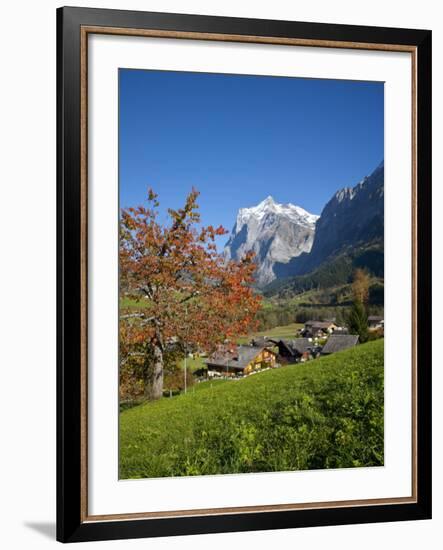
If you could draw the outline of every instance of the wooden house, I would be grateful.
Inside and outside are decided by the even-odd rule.
[[[319,353],[319,349],[312,340],[311,338],[297,338],[292,340],[273,340],[279,351],[278,355],[279,359],[282,363],[292,363],[303,362],[316,357]]]
[[[228,350],[224,350],[216,352],[205,361],[208,369],[208,376],[220,375],[227,376],[243,376],[262,368],[271,367],[275,367],[276,361],[276,354],[269,345],[263,346],[240,345]]]
[[[373,330],[378,329],[384,328],[384,321],[383,317],[379,316],[371,315],[373,316],[368,316],[368,327]]]
[[[333,333],[339,328],[334,322],[330,321],[307,321],[304,326],[301,332],[302,336],[307,337],[315,338],[316,337],[323,337]]]

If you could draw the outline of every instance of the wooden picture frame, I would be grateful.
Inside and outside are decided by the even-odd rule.
[[[174,14],[79,8],[58,8],[57,13],[57,188],[58,195],[57,258],[57,365],[57,540],[67,542],[255,530],[422,519],[431,518],[431,31],[355,26]],[[363,50],[375,50],[411,53],[412,79],[412,263],[412,343],[412,495],[408,497],[381,499],[258,506],[243,509],[229,508],[134,514],[125,513],[109,516],[91,516],[88,512],[88,465],[87,318],[88,298],[87,283],[88,253],[87,248],[88,214],[87,83],[88,38],[89,34],[109,34],[209,41],[241,42]]]

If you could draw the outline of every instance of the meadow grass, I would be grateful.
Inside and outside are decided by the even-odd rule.
[[[135,407],[120,413],[120,479],[176,476],[377,466],[383,465],[383,340],[377,340],[352,349],[305,363],[273,369],[235,381],[204,382],[196,385],[196,389],[171,399],[165,398]]]
[[[253,338],[261,337],[265,337],[276,339],[292,339],[296,338],[297,333],[304,325],[300,323],[293,323],[283,326],[279,326],[269,329],[252,333],[247,336],[241,337],[237,339],[238,344],[247,343]]]

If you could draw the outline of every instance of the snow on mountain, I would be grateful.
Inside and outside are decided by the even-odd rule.
[[[273,268],[275,263],[286,263],[298,256],[303,252],[309,252],[313,241],[316,221],[319,216],[310,213],[298,206],[289,203],[280,205],[269,196],[256,206],[239,210],[236,221],[229,240],[225,247],[224,253],[226,258],[239,260],[245,253],[251,251],[255,252],[257,264],[256,279],[258,286],[264,286],[276,278]]]
[[[291,203],[281,204],[275,202],[272,196],[269,196],[256,206],[248,208],[241,208],[238,213],[237,218],[237,227],[247,223],[250,218],[254,218],[257,220],[261,220],[270,213],[285,216],[300,224],[311,225],[315,223],[319,216],[311,214],[302,208]]]

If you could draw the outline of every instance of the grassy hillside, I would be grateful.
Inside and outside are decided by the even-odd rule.
[[[300,323],[292,323],[282,326],[277,326],[264,330],[255,332],[247,336],[238,338],[238,343],[248,343],[251,339],[259,337],[265,337],[276,339],[294,339],[297,333],[304,325]]]
[[[383,340],[378,340],[332,356],[324,357],[308,363],[271,370],[239,380],[216,383],[202,382],[195,392],[142,405],[120,413],[120,478],[134,478],[294,470],[383,465]]]
[[[384,256],[383,243],[376,241],[361,247],[352,247],[325,261],[316,269],[308,274],[285,277],[283,273],[277,274],[279,278],[272,282],[263,289],[264,295],[268,297],[275,296],[289,298],[313,289],[329,289],[349,284],[352,280],[353,273],[356,268],[365,268],[372,277],[383,280],[384,274]]]

